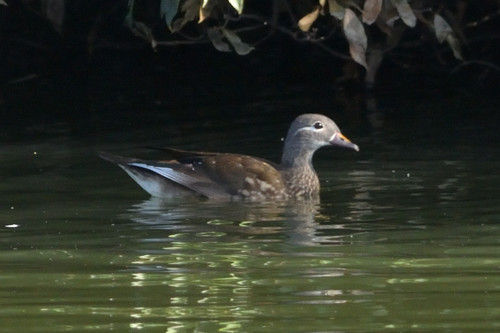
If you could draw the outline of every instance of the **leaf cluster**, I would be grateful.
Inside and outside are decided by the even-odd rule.
[[[267,19],[254,12],[256,0],[160,0],[159,13],[170,34],[180,34],[188,24],[203,25],[203,34],[218,51],[227,52],[233,51],[244,56],[256,48],[252,45],[242,40],[237,31],[228,29],[228,22],[244,21],[249,17],[261,25],[279,22],[276,18],[281,15],[290,14],[291,19],[286,26],[273,26],[272,29],[285,32],[297,39],[304,38],[316,42],[324,40],[325,36],[317,37],[318,29],[316,25],[327,31],[327,36],[340,29],[349,46],[350,57],[368,70],[367,56],[374,48],[369,39],[369,31],[376,29],[386,35],[386,39],[382,46],[380,42],[374,43],[378,49],[383,48],[389,50],[397,45],[404,30],[417,28],[418,23],[433,33],[439,43],[447,43],[457,59],[463,60],[461,34],[457,25],[453,26],[441,13],[443,6],[432,8],[432,1],[384,0],[314,0],[310,1],[288,0],[278,0],[270,1],[273,5],[272,17]],[[134,7],[137,0],[129,0],[126,22],[133,32],[149,41],[154,48],[158,45],[149,28],[134,19]],[[305,2],[311,9],[303,14],[294,12],[295,8],[304,7]],[[332,50],[332,54],[340,55],[342,52]],[[326,18],[319,24],[319,18]]]

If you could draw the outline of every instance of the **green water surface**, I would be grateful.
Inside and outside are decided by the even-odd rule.
[[[189,201],[164,202],[150,198],[118,168],[97,158],[96,151],[105,150],[120,154],[146,157],[156,155],[141,149],[141,145],[162,144],[180,147],[249,153],[277,159],[287,123],[269,116],[269,119],[181,123],[170,122],[160,129],[116,130],[76,138],[64,133],[41,139],[13,139],[0,146],[0,332],[50,332],[73,331],[243,332],[444,331],[500,331],[500,163],[497,146],[480,125],[461,124],[446,129],[421,126],[426,120],[367,131],[358,130],[354,122],[344,117],[345,133],[361,146],[361,153],[335,149],[319,151],[314,162],[322,183],[321,204],[256,204]]]

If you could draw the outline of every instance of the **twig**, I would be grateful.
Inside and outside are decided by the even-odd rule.
[[[470,28],[479,26],[479,25],[489,21],[497,17],[498,16],[500,16],[500,10],[499,10],[494,13],[487,15],[476,21],[470,22],[465,25],[466,28]]]
[[[450,73],[451,74],[453,74],[457,72],[463,68],[464,67],[469,65],[476,64],[488,67],[495,70],[500,72],[500,66],[497,65],[490,62],[485,61],[481,60],[469,60],[471,61],[466,61],[461,63],[454,68]]]
[[[264,24],[258,24],[256,25],[235,29],[232,31],[236,33],[242,32],[245,32],[255,30],[266,27],[266,25]]]
[[[168,46],[187,45],[202,44],[209,43],[210,41],[206,39],[201,39],[199,40],[190,40],[184,41],[184,40],[164,41],[156,41],[156,45]]]
[[[8,81],[7,84],[16,84],[35,79],[39,77],[39,76],[40,75],[32,73],[34,74],[31,74]]]
[[[334,50],[329,47],[323,43],[324,39],[314,39],[306,37],[307,38],[299,38],[297,33],[295,31],[291,30],[279,25],[273,25],[272,28],[291,37],[293,39],[300,42],[306,42],[311,43],[317,46],[331,55],[346,60],[352,59],[350,57],[344,54]],[[242,19],[248,19],[258,21],[265,25],[269,25],[269,21],[257,15],[244,14],[237,17],[233,17],[227,16],[226,18],[231,21],[239,21]]]
[[[319,42],[314,42],[312,43],[328,53],[332,55],[341,59],[347,60],[351,60],[351,57],[348,56],[344,54],[334,50],[330,48],[324,44]]]

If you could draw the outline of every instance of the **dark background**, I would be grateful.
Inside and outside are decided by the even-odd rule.
[[[123,24],[127,1],[75,1],[67,6],[63,33],[57,33],[49,21],[19,1],[9,1],[9,8],[0,5],[0,110],[4,139],[9,140],[64,134],[79,135],[159,126],[162,122],[198,119],[202,122],[211,120],[232,121],[241,118],[248,120],[263,114],[287,122],[296,114],[310,111],[336,115],[336,119],[347,119],[359,130],[376,127],[369,114],[382,110],[385,123],[394,126],[411,126],[412,119],[430,117],[447,127],[452,127],[455,121],[467,122],[473,119],[491,127],[497,119],[499,76],[498,19],[493,19],[475,30],[464,50],[466,61],[479,59],[485,63],[459,63],[445,45],[426,43],[416,48],[398,47],[384,60],[373,89],[367,89],[363,84],[363,69],[352,62],[336,58],[310,43],[297,41],[283,34],[275,34],[246,56],[217,52],[210,43],[159,47],[155,51],[143,40],[133,35]],[[160,38],[165,26],[153,19],[148,22]],[[347,43],[342,39],[332,41],[334,47],[347,53]],[[419,39],[419,30],[408,30],[405,39]],[[143,13],[145,22],[153,14]],[[99,31],[93,31],[97,19],[99,23]],[[425,108],[431,101],[433,105],[432,110]],[[442,55],[438,62],[436,52]],[[247,35],[249,40],[257,36]]]

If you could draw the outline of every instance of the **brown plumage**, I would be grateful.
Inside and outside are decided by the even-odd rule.
[[[316,199],[319,195],[319,180],[312,166],[312,156],[318,148],[328,145],[336,145],[358,150],[358,147],[343,136],[335,123],[327,117],[316,114],[305,114],[295,119],[288,132],[281,163],[277,164],[260,158],[236,154],[185,151],[169,148],[162,148],[173,160],[149,161],[112,155],[107,153],[100,153],[101,158],[117,164],[123,169],[145,190],[155,197],[175,197],[189,195],[195,195],[218,200],[230,200],[239,199],[255,201],[297,199]]]

